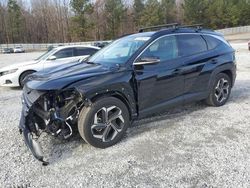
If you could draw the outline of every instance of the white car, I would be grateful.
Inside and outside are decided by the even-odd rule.
[[[15,87],[23,86],[23,82],[27,76],[33,73],[38,71],[42,71],[46,72],[54,69],[58,67],[63,64],[70,63],[73,61],[77,61],[83,59],[85,59],[99,50],[100,48],[92,46],[75,45],[73,46],[62,46],[55,48],[48,52],[47,52],[36,59],[32,61],[14,64],[0,69],[0,86]]]
[[[14,53],[24,53],[26,51],[22,48],[24,47],[19,46],[14,48]]]

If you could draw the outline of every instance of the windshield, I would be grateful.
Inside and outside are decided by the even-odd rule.
[[[101,64],[123,64],[140,48],[144,43],[150,39],[150,37],[149,37],[128,36],[117,40],[113,42],[109,45],[103,49],[98,52],[88,59],[89,62]]]
[[[48,52],[46,52],[34,60],[40,60],[38,61],[42,60],[45,60],[46,59],[56,51],[56,49],[54,49]]]

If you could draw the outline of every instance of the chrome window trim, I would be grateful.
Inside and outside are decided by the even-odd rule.
[[[204,35],[213,37],[219,40],[228,46],[229,46],[231,45],[222,38],[222,37],[215,35],[204,33],[176,33],[172,34],[167,34],[160,37],[152,41],[141,53],[137,56],[133,62],[133,66],[134,65],[140,56],[155,42],[164,37],[171,36],[186,35],[197,35],[204,36]],[[206,43],[208,42],[204,39]],[[209,51],[208,49],[207,51]]]

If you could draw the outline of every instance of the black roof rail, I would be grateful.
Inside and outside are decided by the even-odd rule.
[[[199,30],[201,30],[203,25],[204,24],[194,24],[190,25],[181,25],[176,28],[195,28]]]
[[[160,25],[152,26],[141,28],[139,29],[139,33],[144,32],[146,30],[159,29],[173,27],[173,28],[177,28],[179,24],[177,23],[172,23],[170,24],[166,24]]]

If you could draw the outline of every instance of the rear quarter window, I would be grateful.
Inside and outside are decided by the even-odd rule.
[[[222,41],[221,41],[218,39],[214,37],[206,35],[203,35],[203,36],[207,43],[209,51],[210,50],[217,48],[216,47],[220,45]]]
[[[200,35],[194,34],[186,34],[182,35],[178,35],[177,37],[179,52],[179,56],[189,56],[193,55],[207,51],[207,46],[206,42]]]

